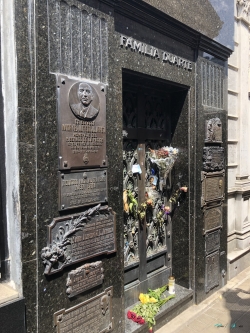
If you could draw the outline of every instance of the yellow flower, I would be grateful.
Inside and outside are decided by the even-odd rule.
[[[153,297],[152,296],[149,300],[150,303],[156,303],[157,301],[158,300]]]
[[[145,304],[148,303],[155,303],[158,301],[153,297],[151,297],[147,294],[140,293],[139,297],[139,301],[140,299],[141,303]]]

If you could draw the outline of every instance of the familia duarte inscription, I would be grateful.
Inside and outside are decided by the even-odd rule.
[[[88,263],[81,266],[75,270],[71,271],[68,275],[66,286],[67,287],[66,292],[69,298],[77,295],[85,291],[90,289],[103,283],[104,275],[104,271],[103,266],[101,261],[97,261],[97,262]]]
[[[104,333],[109,332],[113,329],[114,325],[114,321],[112,315],[112,305],[113,287],[109,287],[102,293],[90,299],[68,309],[64,309],[57,311],[54,315],[54,324],[57,328],[57,333]]]
[[[107,165],[106,156],[106,86],[100,83],[81,81],[62,75],[57,75],[58,106],[59,146],[59,169],[69,169],[81,167],[104,167]]]
[[[107,202],[107,169],[102,169],[96,170],[95,168],[90,170],[84,170],[80,172],[63,173],[59,172],[59,210],[63,210],[83,206],[87,206],[91,204],[103,203]]]
[[[115,223],[116,215],[110,207],[106,206],[101,206],[100,204],[81,213],[55,218],[48,227],[48,239],[47,246],[42,249],[41,257],[45,266],[44,274],[52,274],[62,270],[66,266],[103,254],[109,254],[116,251],[115,228]]]
[[[130,37],[129,37],[122,35],[120,37],[120,46],[130,50],[152,58],[162,60],[162,62],[169,63],[171,64],[190,71],[192,70],[192,62],[189,61],[185,59],[172,54],[168,52],[159,50],[159,49],[149,45],[145,43],[140,42]]]

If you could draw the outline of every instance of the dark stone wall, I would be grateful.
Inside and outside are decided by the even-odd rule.
[[[26,306],[27,333],[57,332],[53,325],[53,314],[63,308],[67,309],[101,293],[105,288],[113,286],[114,292],[112,306],[116,333],[124,332],[123,235],[123,225],[122,180],[123,176],[122,135],[123,124],[122,113],[122,74],[124,69],[171,82],[186,88],[182,93],[173,94],[173,115],[178,115],[172,134],[172,146],[180,148],[180,157],[176,165],[173,180],[189,187],[187,195],[175,210],[173,217],[173,270],[177,283],[196,291],[198,303],[207,296],[204,291],[204,237],[202,233],[202,219],[200,203],[201,187],[202,150],[204,143],[204,121],[211,113],[220,116],[224,125],[226,121],[226,108],[219,112],[211,110],[206,111],[200,106],[201,82],[196,79],[196,50],[189,47],[114,12],[112,7],[97,1],[90,2],[72,0],[62,1],[37,1],[35,7],[32,0],[17,0],[16,6],[17,59],[19,96],[19,137],[21,210],[22,214],[22,253],[24,294]],[[104,284],[69,300],[65,291],[67,273],[79,265],[73,265],[50,277],[44,276],[44,267],[40,256],[41,250],[47,243],[47,227],[55,217],[59,217],[58,206],[58,185],[57,181],[58,161],[58,141],[56,87],[56,72],[83,78],[102,81],[107,84],[107,141],[108,171],[108,192],[109,204],[117,214],[116,230],[117,254],[95,258],[103,261],[105,275]],[[192,62],[192,71],[148,57],[120,46],[120,33],[129,36],[165,51],[181,56]],[[226,250],[226,226],[221,234],[221,249]],[[226,254],[221,259],[221,270],[226,264]],[[226,126],[223,125],[223,142],[226,142]],[[224,209],[224,225],[226,225],[226,209]]]
[[[214,8],[211,4],[209,0],[202,0],[198,2],[194,0],[189,1],[181,0],[142,0],[154,7],[180,21],[190,27],[204,34],[213,39],[218,36],[223,24]]]

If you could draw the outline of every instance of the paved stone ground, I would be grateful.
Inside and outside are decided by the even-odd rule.
[[[250,333],[250,267],[242,272],[236,277],[229,281],[226,286],[221,289],[200,304],[192,306],[161,328],[155,332],[158,333],[196,333],[200,332],[213,333],[215,332],[220,333]],[[216,327],[215,324],[220,324],[224,327]]]

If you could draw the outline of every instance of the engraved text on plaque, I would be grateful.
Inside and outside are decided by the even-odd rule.
[[[90,263],[84,264],[86,265],[81,266],[75,270],[71,271],[68,275],[66,286],[67,287],[66,292],[68,295],[68,297],[74,297],[74,296],[103,283],[104,276],[103,273],[104,272],[101,260],[96,262]]]
[[[96,204],[100,202],[107,202],[107,170],[100,169],[98,170],[83,170],[82,172],[66,173],[59,173],[59,199],[59,210],[67,209],[82,206],[88,206],[92,204]]]
[[[206,234],[205,239],[205,248],[206,254],[208,254],[217,250],[219,250],[220,246],[220,235],[221,231],[219,230],[217,230],[208,234]]]
[[[220,205],[218,205],[214,207],[208,207],[203,209],[204,215],[204,233],[211,231],[215,229],[223,227],[222,226],[222,206]]]
[[[41,257],[45,266],[44,274],[52,274],[61,270],[66,266],[103,254],[109,254],[116,251],[115,230],[115,213],[107,206],[98,205],[78,214],[69,215],[53,219],[52,223],[48,227],[48,241],[47,246],[42,249]]]
[[[208,292],[215,287],[219,285],[219,251],[214,252],[214,253],[207,256],[206,255],[205,262],[205,292]]]
[[[212,172],[208,173],[206,172],[202,172],[201,176],[202,184],[202,192],[201,205],[203,206],[210,202],[217,201],[222,201],[224,198],[224,189],[225,175],[224,170],[220,172]]]
[[[86,301],[72,307],[68,309],[63,309],[54,313],[54,325],[57,326],[57,333],[105,333],[111,331],[113,327],[112,306],[112,299],[113,287],[108,288],[102,293]]]

